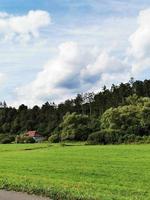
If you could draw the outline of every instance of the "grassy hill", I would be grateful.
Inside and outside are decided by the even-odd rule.
[[[126,145],[90,146],[80,145],[64,146],[58,145],[50,146],[47,144],[23,144],[19,145],[0,145],[0,188],[12,190],[23,191],[48,196],[54,199],[69,199],[104,200],[150,200],[150,193],[149,189],[150,181],[150,145]]]

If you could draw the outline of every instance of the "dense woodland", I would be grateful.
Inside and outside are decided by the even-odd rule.
[[[150,123],[148,119],[150,119],[150,80],[136,81],[132,78],[128,83],[122,83],[119,85],[112,85],[109,90],[105,85],[101,91],[95,94],[93,93],[78,94],[75,99],[69,99],[64,102],[57,105],[55,103],[47,102],[39,108],[36,104],[33,108],[29,108],[25,105],[20,105],[18,109],[10,107],[8,107],[6,103],[0,103],[0,140],[5,136],[11,137],[12,136],[21,134],[28,130],[36,130],[47,138],[50,137],[50,141],[56,142],[62,140],[81,140],[83,141],[88,140],[94,143],[114,143],[119,140],[121,141],[120,134],[123,138],[130,136],[129,139],[134,138],[135,135],[141,137],[149,136],[150,132]],[[104,139],[107,134],[107,140]],[[109,139],[110,135],[114,137]],[[119,139],[117,138],[119,133]]]

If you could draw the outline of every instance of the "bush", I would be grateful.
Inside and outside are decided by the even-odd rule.
[[[9,144],[13,142],[14,140],[15,142],[15,138],[12,136],[8,137],[6,137],[1,140],[1,143],[4,144]]]
[[[23,135],[18,135],[18,137],[17,135],[15,139],[16,143],[35,143],[35,142],[34,138],[25,136]]]
[[[58,143],[60,140],[60,138],[58,134],[53,134],[55,135],[51,135],[48,139],[49,142],[52,143]]]
[[[140,136],[136,136],[135,139],[135,143],[141,143],[142,139],[142,137]]]
[[[122,142],[120,143],[125,143],[126,144],[131,143],[135,143],[136,137],[136,135],[132,134],[127,134],[123,136],[122,137]]]
[[[136,144],[145,143],[150,143],[150,136],[139,136],[132,134],[127,134],[123,136],[120,138],[120,143],[128,144],[135,143],[135,144],[138,143]]]
[[[90,134],[87,140],[87,143],[90,144],[117,144],[119,140],[119,137],[124,134],[124,133],[117,130],[103,130]]]
[[[9,144],[15,141],[15,137],[14,136],[10,136],[6,134],[1,134],[0,137],[0,143],[3,144]]]
[[[100,144],[101,138],[101,132],[100,131],[90,134],[87,140],[87,143],[90,144],[97,145],[95,144]]]

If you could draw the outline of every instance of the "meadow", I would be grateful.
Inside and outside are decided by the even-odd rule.
[[[50,197],[55,200],[56,199],[81,200],[79,199],[92,200],[150,200],[150,145],[119,145],[97,146],[92,146],[76,144],[70,146],[41,144],[12,144],[10,145],[0,145],[0,188],[10,190],[20,191],[37,194]]]

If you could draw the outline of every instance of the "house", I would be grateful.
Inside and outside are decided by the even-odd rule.
[[[25,133],[25,136],[33,138],[35,141],[36,142],[40,142],[44,140],[45,139],[41,134],[36,131],[28,131],[29,132]]]

